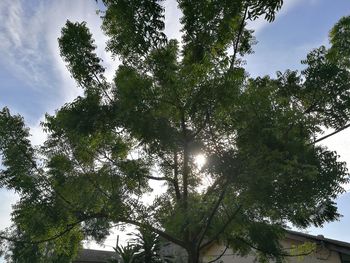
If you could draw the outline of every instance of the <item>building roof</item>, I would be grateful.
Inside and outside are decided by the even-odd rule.
[[[345,247],[350,248],[350,243],[333,239],[326,238],[322,235],[316,235],[318,236],[308,234],[306,233],[299,232],[290,230],[287,230],[288,233],[294,235],[296,235],[310,239],[318,240],[319,241],[323,241],[329,243],[335,244],[336,245]]]
[[[107,260],[109,260],[116,256],[116,253],[112,251],[107,251],[88,249],[84,249],[80,251],[76,260],[72,262],[79,263],[105,263],[110,262]]]

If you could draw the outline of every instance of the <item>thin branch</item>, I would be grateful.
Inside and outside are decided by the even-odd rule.
[[[308,252],[292,255],[293,254],[283,253],[277,253],[265,250],[266,249],[262,249],[252,244],[246,240],[240,237],[236,237],[234,238],[244,243],[252,248],[256,250],[265,253],[263,254],[267,254],[275,256],[290,257],[294,257],[305,256],[309,255],[315,251],[316,250],[311,250]]]
[[[163,177],[149,176],[150,175],[144,177],[151,180],[164,181],[172,182],[173,184],[174,180],[171,178],[167,177]]]
[[[0,239],[6,240],[12,242],[19,243],[38,244],[48,242],[57,239],[61,237],[72,230],[73,229],[79,224],[85,220],[86,220],[85,218],[84,220],[80,220],[76,222],[69,224],[67,224],[66,229],[62,231],[55,235],[48,238],[34,241],[26,241],[0,235]]]
[[[148,224],[143,223],[136,221],[128,219],[122,219],[124,220],[120,220],[120,221],[125,223],[132,224],[132,225],[148,229],[152,231],[162,237],[184,248],[186,248],[186,243],[178,239],[163,231],[152,226]]]
[[[198,243],[198,247],[199,249],[200,245],[204,238],[206,234],[217,211],[220,205],[220,204],[224,197],[227,189],[227,186],[225,186],[215,204],[207,220],[207,222],[205,226],[202,230],[200,234]]]
[[[191,137],[192,139],[196,138],[199,133],[204,129],[207,124],[207,119],[206,117],[203,121],[203,122],[197,130],[197,131],[194,132]]]
[[[209,195],[214,192],[216,188],[221,182],[223,180],[222,177],[218,177],[213,183],[213,184],[209,186],[204,194],[203,200],[206,200]]]
[[[236,40],[234,44],[234,54],[233,52],[232,58],[230,64],[230,70],[232,70],[233,69],[236,58],[238,51],[239,42],[240,42],[242,34],[244,29],[246,17],[247,17],[248,9],[248,4],[246,8],[245,9],[245,10],[240,26],[238,33],[238,35]]]
[[[317,139],[311,143],[310,144],[310,145],[315,144],[324,140],[344,130],[350,127],[350,123],[346,125],[333,132],[318,139]]]
[[[104,86],[104,85],[100,80],[94,71],[93,74],[98,83],[102,86]],[[112,100],[105,89],[102,87],[102,89],[106,97],[107,97],[110,102],[112,102]]]
[[[226,222],[219,231],[215,234],[213,238],[200,246],[200,249],[202,249],[207,246],[211,244],[213,242],[225,231],[227,227],[232,221],[238,213],[242,207],[242,205],[240,205],[232,215],[228,219]]]
[[[313,112],[313,110],[316,106],[318,102],[319,101],[315,101],[315,102],[311,104],[308,108],[304,110],[303,114],[307,114],[311,112],[312,110]]]
[[[20,240],[2,235],[0,235],[0,239],[7,240],[11,242],[15,242],[33,244],[38,244],[51,241],[57,239],[61,237],[72,230],[78,225],[84,221],[95,218],[108,218],[109,216],[105,214],[101,213],[96,213],[75,222],[70,224],[67,224],[67,228],[59,233],[55,235],[48,238],[34,241],[26,241]],[[186,247],[186,244],[182,241],[161,230],[147,224],[132,220],[128,219],[119,218],[117,221],[128,224],[130,224],[148,229],[158,234],[164,238],[184,248]]]
[[[39,169],[36,162],[32,159],[30,155],[21,147],[19,147],[19,148],[21,152],[27,160],[31,163],[32,167],[37,173],[38,177],[42,179],[47,185],[44,184],[45,189],[49,192],[54,193],[60,198],[67,204],[72,208],[74,208],[71,202],[67,200],[64,196],[57,191],[57,189],[53,189],[49,187],[47,187],[51,185],[51,183],[48,179],[43,173],[43,170]],[[12,135],[11,138],[14,144],[18,146],[16,138],[12,138],[14,137]],[[42,185],[36,182],[35,183],[38,187],[42,186]]]
[[[183,136],[183,171],[182,175],[183,185],[183,198],[185,209],[187,205],[188,189],[188,183],[189,169],[188,164],[189,166],[189,152],[188,145],[187,130],[184,112],[182,112],[181,121],[181,125]]]
[[[101,188],[100,184],[95,181],[91,178],[90,178],[89,174],[83,166],[74,155],[73,153],[73,157],[75,158],[75,163],[80,167],[83,172],[84,173],[88,175],[83,177],[88,179],[87,180],[100,192],[100,193],[106,197],[108,198],[106,199],[112,200],[112,197],[108,194]]]
[[[38,244],[51,241],[57,239],[61,237],[72,230],[81,223],[87,220],[93,219],[96,218],[104,218],[109,217],[105,214],[99,213],[94,213],[96,214],[86,215],[85,213],[85,216],[77,221],[73,223],[67,224],[65,229],[62,231],[52,236],[45,239],[36,240],[32,241],[26,241],[13,238],[2,235],[0,235],[0,239],[6,240],[12,242],[23,243],[34,244]],[[80,212],[81,215],[84,215],[84,213]]]
[[[206,263],[212,263],[217,261],[218,260],[224,255],[228,248],[228,246],[225,246],[225,248],[221,254],[216,258]]]
[[[177,152],[178,151],[174,150],[174,179],[173,186],[174,184],[175,193],[177,200],[181,200],[181,193],[179,188],[178,175],[179,174],[178,167],[178,157]]]
[[[212,124],[209,112],[208,113],[207,111],[206,116],[208,123],[209,134],[211,137],[212,143],[213,141],[213,146],[215,151],[214,152],[221,157],[223,157],[221,153],[221,151],[220,146],[212,127]],[[221,163],[224,165],[224,162],[222,158],[220,158]]]
[[[181,113],[181,126],[183,137],[183,161],[182,182],[182,186],[183,190],[182,195],[182,206],[184,214],[184,218],[185,218],[183,223],[184,229],[184,233],[183,235],[186,242],[189,242],[190,236],[190,232],[188,226],[189,222],[188,203],[188,187],[190,171],[189,168],[190,157],[188,137],[187,129],[184,109]]]

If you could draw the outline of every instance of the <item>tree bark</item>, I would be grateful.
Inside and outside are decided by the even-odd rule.
[[[199,254],[197,250],[196,250],[195,247],[188,249],[187,251],[188,255],[188,259],[187,263],[197,263],[201,262],[199,260]]]

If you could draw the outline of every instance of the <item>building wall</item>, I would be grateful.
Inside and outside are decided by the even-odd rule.
[[[175,263],[182,263],[187,262],[187,254],[185,250],[179,246],[173,243],[169,242],[164,242],[162,246],[161,247],[161,255],[165,258],[170,257],[172,262]]]
[[[299,256],[287,257],[287,262],[292,263],[341,263],[341,261],[339,253],[318,245],[315,251],[310,254],[306,256]],[[256,257],[252,254],[245,257],[235,255],[231,249],[227,249],[224,255],[219,259],[214,262],[229,263],[251,263],[255,262]],[[206,263],[217,258],[224,251],[225,247],[221,245],[215,244],[208,249],[204,255],[203,259],[203,263]],[[282,246],[288,251],[293,245],[296,246],[303,244],[303,242],[290,239],[286,239],[281,242]]]

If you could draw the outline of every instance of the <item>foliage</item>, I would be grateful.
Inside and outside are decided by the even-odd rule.
[[[126,246],[120,245],[118,243],[115,249],[117,255],[120,259],[120,263],[152,263],[169,262],[169,257],[165,257],[160,253],[161,249],[161,241],[158,235],[148,230],[143,228],[138,229],[139,232],[130,234],[136,236],[128,242]],[[118,259],[111,261],[118,263]]]
[[[138,228],[139,232],[133,235],[136,237],[132,240],[138,247],[139,245],[140,251],[137,257],[137,262],[152,263],[169,262],[170,258],[165,256],[161,255],[161,240],[159,237],[159,235],[152,232],[147,229],[143,228]]]
[[[5,258],[6,262],[26,263],[33,262],[44,263],[48,262],[57,263],[71,263],[73,258],[76,256],[81,247],[80,241],[82,240],[82,236],[80,231],[74,230],[69,231],[68,233],[60,238],[53,238],[44,242],[33,242],[33,237],[30,236],[25,232],[17,228],[12,230],[9,234],[14,238],[12,241],[7,244],[9,246],[4,248],[12,253],[5,253]]]
[[[105,7],[102,28],[109,38],[107,48],[122,61],[112,83],[108,83],[103,74],[105,70],[95,52],[96,47],[86,24],[67,21],[59,40],[61,54],[78,85],[84,89],[84,95],[65,105],[52,116],[47,115],[43,126],[48,135],[47,141],[38,149],[34,149],[29,142],[29,132],[20,116],[13,116],[6,107],[0,113],[0,148],[3,165],[0,175],[0,185],[17,191],[21,197],[12,214],[13,225],[21,234],[1,234],[1,238],[9,240],[12,261],[23,251],[34,251],[38,258],[29,262],[39,262],[47,251],[72,258],[82,238],[92,238],[102,243],[115,224],[131,224],[148,231],[151,239],[156,234],[186,250],[189,262],[198,262],[200,254],[212,243],[220,241],[242,254],[247,254],[252,248],[259,253],[260,259],[282,260],[283,256],[279,242],[289,221],[297,227],[319,226],[326,222],[339,218],[334,200],[343,190],[342,185],[348,181],[348,173],[344,162],[339,162],[337,154],[317,143],[324,127],[340,130],[348,125],[350,96],[349,91],[348,37],[349,18],[343,18],[330,33],[331,48],[321,47],[310,52],[304,62],[306,69],[300,73],[293,71],[279,72],[276,78],[266,77],[250,78],[243,66],[243,56],[251,52],[254,41],[253,32],[245,29],[246,22],[261,16],[272,22],[283,2],[279,0],[221,1],[178,0],[179,7],[182,11],[182,42],[167,39],[164,33],[164,9],[159,0],[146,1],[104,0]],[[163,183],[164,194],[158,194],[150,205],[141,198],[153,191],[149,184],[154,181]],[[195,157],[202,153],[207,159],[206,165],[200,168],[195,165]],[[66,244],[71,244],[74,249],[68,250]]]
[[[304,256],[312,253],[316,251],[317,247],[318,246],[314,243],[310,242],[304,242],[304,243],[297,245],[292,245],[291,250],[291,255],[297,255],[298,262],[304,260]]]
[[[115,260],[116,263],[133,263],[137,262],[137,255],[139,251],[139,247],[136,245],[128,243],[126,246],[121,246],[123,245],[116,247],[115,251],[120,258],[120,260]]]

